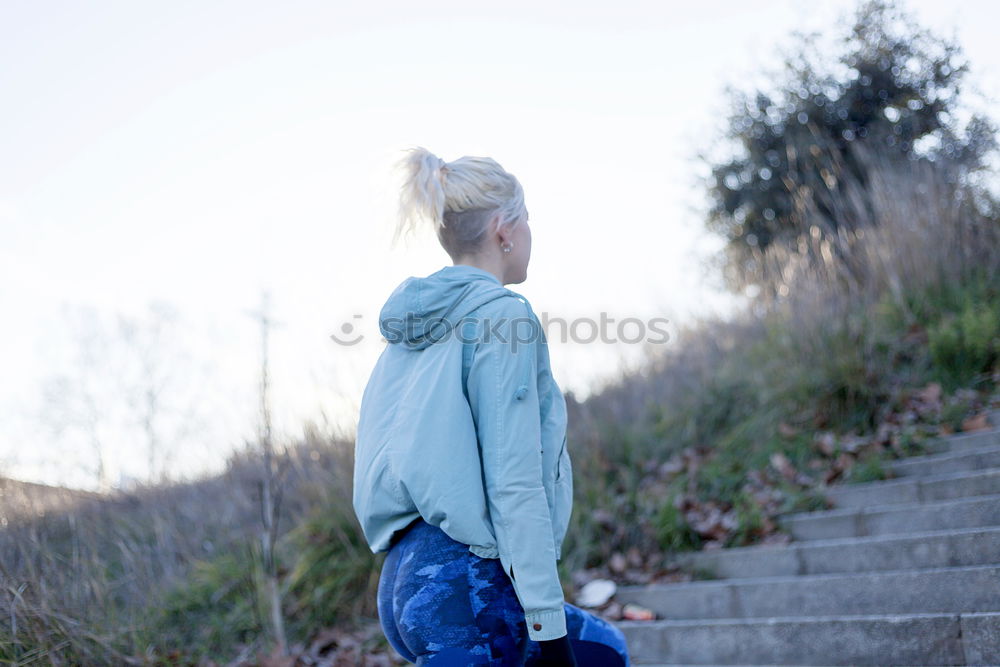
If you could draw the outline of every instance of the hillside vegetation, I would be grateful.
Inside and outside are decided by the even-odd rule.
[[[915,166],[911,173],[886,172],[878,185],[879,224],[853,242],[854,258],[861,258],[868,278],[847,291],[831,288],[836,262],[787,275],[794,288],[786,298],[763,305],[756,301],[730,320],[701,322],[688,328],[639,374],[625,378],[581,403],[568,396],[575,489],[574,513],[560,568],[570,600],[576,587],[599,574],[628,583],[699,575],[662,569],[668,552],[785,540],[775,520],[778,513],[821,507],[823,485],[882,479],[884,460],[921,453],[929,437],[981,426],[976,417],[997,400],[1000,347],[999,222],[964,204],[955,186],[937,182],[934,171]],[[0,661],[8,663],[98,664],[254,664],[268,646],[257,535],[260,462],[254,454],[234,455],[226,475],[188,484],[149,488],[9,515],[0,536],[0,616]],[[293,652],[321,661],[369,655],[369,664],[390,660],[376,620],[375,591],[383,554],[370,554],[351,509],[352,444],[307,428],[308,435],[287,453],[278,553],[284,611]]]

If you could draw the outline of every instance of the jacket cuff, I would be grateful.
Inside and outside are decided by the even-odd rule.
[[[536,641],[543,641],[555,639],[567,635],[567,629],[565,607],[556,610],[540,611],[525,614],[529,639]]]
[[[482,558],[493,559],[499,558],[499,550],[497,546],[491,546],[469,545],[469,551]]]

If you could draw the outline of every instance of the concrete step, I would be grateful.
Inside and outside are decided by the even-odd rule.
[[[836,484],[823,490],[825,494],[837,507],[851,507],[916,501],[922,499],[940,499],[1000,492],[1000,484],[994,475],[983,474],[991,470],[1000,471],[1000,409],[989,414],[995,428],[943,437],[927,443],[930,454],[886,462],[885,466],[891,475],[890,479],[858,484],[850,483]],[[949,488],[955,485],[950,475],[973,474],[969,480],[965,480],[947,496],[937,488],[939,481]],[[927,485],[921,485],[916,478],[926,479]]]
[[[614,597],[620,603],[635,603],[656,612],[659,618],[669,619],[754,618],[799,615],[805,616],[883,614],[945,613],[1000,611],[1000,564],[973,566],[773,577],[745,578],[620,587]]]
[[[1000,468],[991,468],[972,472],[962,472],[938,474],[921,477],[909,477],[856,484],[837,485],[825,488],[821,492],[838,508],[874,507],[897,504],[942,500],[991,494],[1000,494]]]
[[[994,425],[992,429],[978,431],[966,432],[934,439],[924,443],[930,454],[946,453],[950,452],[954,453],[995,446],[1000,438],[1000,425]]]
[[[621,621],[615,623],[625,634],[632,660],[637,664],[738,665],[778,664],[783,665],[852,665],[856,666],[919,665],[996,665],[1000,650],[1000,613],[922,614],[695,620]]]
[[[1000,468],[1000,436],[997,436],[997,444],[984,447],[971,448],[964,451],[951,451],[941,454],[911,457],[887,463],[886,467],[896,478],[909,477],[927,477],[939,474],[969,472],[974,472],[992,468]]]
[[[1000,494],[995,494],[935,502],[919,502],[881,507],[874,505],[872,509],[852,508],[790,514],[779,518],[779,524],[797,540],[822,540],[838,538],[898,534],[942,530],[1000,526]]]
[[[668,559],[667,565],[676,565],[686,569],[697,568],[711,572],[718,578],[760,577],[880,571],[980,565],[1000,563],[1000,526],[941,530],[902,534],[839,538],[791,543],[787,545],[763,545],[675,554]]]
[[[886,463],[894,479],[863,484],[838,485],[823,490],[837,507],[827,511],[780,515],[778,520],[799,542],[671,555],[667,564],[706,570],[723,579],[619,588],[616,598],[621,603],[633,602],[656,611],[661,620],[616,622],[625,634],[635,665],[775,665],[1000,665],[1000,409],[988,414],[994,430],[959,434],[927,443],[932,454]]]
[[[794,665],[785,664],[781,665],[772,664],[764,665],[759,664],[751,665],[747,663],[739,663],[736,665],[728,665],[714,664],[710,665],[704,664],[684,663],[669,663],[657,662],[653,663],[642,661],[634,661],[630,664],[646,667],[806,667],[803,663],[797,663]],[[833,662],[825,662],[821,664],[825,667],[837,667]],[[894,667],[918,667],[914,665],[899,665],[892,663]],[[951,667],[942,665],[934,667]],[[809,665],[808,667],[817,667],[814,665]]]

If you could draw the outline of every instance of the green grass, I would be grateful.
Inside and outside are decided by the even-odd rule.
[[[882,480],[889,478],[882,458],[877,456],[868,456],[861,459],[848,471],[845,481],[852,483],[863,483]]]
[[[364,539],[347,498],[339,498],[316,508],[311,516],[292,530],[285,545],[288,560],[294,564],[287,576],[287,612],[290,620],[289,629],[299,637],[317,628],[343,625],[360,616],[374,616],[377,612],[374,603],[379,575],[385,553],[373,555]]]
[[[670,499],[665,499],[655,517],[654,522],[658,544],[662,549],[672,552],[690,551],[699,549],[702,543],[700,536],[689,526]]]
[[[228,553],[197,563],[184,583],[169,591],[149,622],[142,641],[164,660],[169,656],[179,654],[190,660],[195,660],[235,654],[239,645],[253,641],[265,632],[266,613],[257,593],[263,589],[260,583],[259,561],[249,547],[245,553]]]

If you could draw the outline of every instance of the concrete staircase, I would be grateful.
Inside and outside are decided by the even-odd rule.
[[[617,622],[625,634],[635,665],[1000,665],[1000,409],[989,414],[992,430],[947,437],[935,442],[932,454],[889,463],[897,479],[830,487],[826,493],[837,509],[784,515],[778,520],[795,538],[789,545],[765,545],[674,555],[673,563],[712,571],[720,579],[620,588],[615,599],[654,609],[663,620]]]

